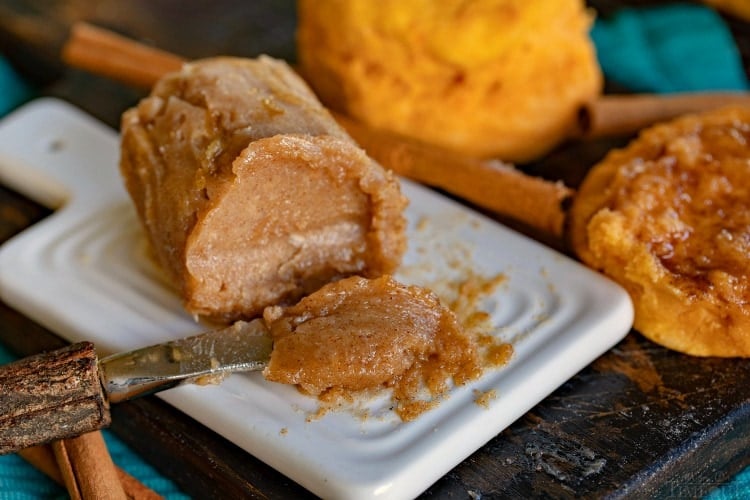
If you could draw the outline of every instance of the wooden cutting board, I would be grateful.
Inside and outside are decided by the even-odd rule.
[[[582,497],[640,498],[654,495],[680,498],[699,496],[724,483],[750,463],[750,367],[747,360],[704,359],[688,357],[656,346],[633,331],[618,345],[589,366],[428,489],[423,498],[510,497],[550,496],[555,498]],[[158,399],[151,397],[115,406],[112,430],[155,466],[195,497],[304,498],[311,494],[234,445]],[[0,339],[21,356],[62,345],[63,341],[16,311],[0,305]],[[46,216],[49,211],[4,187],[0,187],[0,234],[3,240]]]
[[[502,276],[504,285],[489,293],[479,306],[494,326],[493,334],[513,345],[513,356],[502,369],[489,371],[476,382],[450,388],[434,410],[408,424],[393,416],[390,403],[379,398],[356,400],[354,416],[343,410],[310,419],[310,412],[318,413],[317,402],[282,384],[267,383],[259,374],[237,374],[212,387],[183,386],[158,396],[324,498],[411,498],[421,492],[625,336],[632,322],[632,306],[624,290],[595,272],[428,189],[401,179],[401,189],[410,202],[405,214],[409,247],[394,277],[406,283],[433,287],[443,294],[472,276]],[[99,353],[119,352],[193,334],[205,328],[184,312],[179,299],[150,258],[140,226],[117,173],[118,135],[66,103],[53,99],[37,99],[0,121],[0,180],[57,209],[53,217],[34,225],[0,247],[0,299],[71,341],[93,340]],[[476,405],[477,392],[494,394],[486,404]]]
[[[584,369],[536,407],[429,488],[425,495],[538,496],[619,496],[651,494],[682,497],[698,495],[723,482],[750,461],[745,451],[748,438],[748,361],[692,358],[657,347],[633,332],[626,339]],[[266,496],[309,493],[187,416],[157,400],[149,399],[115,407],[113,429],[127,442],[194,496],[255,494]],[[7,307],[0,310],[0,338],[22,354],[34,353],[51,335]],[[5,189],[0,200],[0,225],[5,239],[47,212]],[[110,169],[86,170],[81,163],[71,162],[71,168],[81,168],[76,188],[106,194],[104,187],[114,183]],[[3,163],[4,178],[26,185],[25,177],[36,175],[33,170]],[[50,198],[45,202],[54,206],[63,200],[59,185],[38,183],[44,189],[34,197]],[[81,148],[101,147],[112,138],[103,134],[99,141],[93,133]],[[57,217],[75,214],[76,196]],[[78,135],[73,134],[58,147],[75,148]],[[79,291],[73,286],[55,296],[74,298]],[[102,155],[112,161],[109,148]],[[44,245],[29,253],[44,252]],[[89,223],[80,230],[94,230]]]
[[[423,498],[574,497],[642,498],[647,497],[697,497],[711,490],[750,464],[748,449],[750,437],[750,361],[693,358],[660,348],[632,331],[623,341],[587,367],[427,490]],[[311,496],[304,489],[159,399],[147,398],[114,407],[113,430],[150,462],[196,498],[302,498]],[[111,82],[74,73],[44,92],[71,100],[115,128],[121,110],[136,99],[135,93]],[[0,340],[22,356],[62,345],[63,341],[16,311],[0,303]],[[572,187],[584,176],[585,170],[614,143],[572,144],[528,168],[535,173],[563,179]],[[0,185],[0,243],[49,215],[49,210]],[[179,33],[157,32],[166,40],[159,45],[194,58],[205,54],[198,50],[217,52],[203,39],[190,40],[189,30]],[[746,23],[732,22],[732,27],[747,60],[750,35]],[[190,16],[188,9],[161,15],[167,26],[182,26],[173,16]],[[140,12],[151,15],[148,5],[165,8],[165,2],[138,2]],[[625,2],[595,1],[610,10]],[[226,23],[215,22],[214,31],[226,30]],[[632,1],[635,5],[660,2]],[[234,43],[231,47],[240,52],[244,49]],[[182,36],[189,45],[176,42]],[[260,1],[258,9],[270,8]]]

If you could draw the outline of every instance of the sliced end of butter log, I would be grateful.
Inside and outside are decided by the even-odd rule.
[[[352,144],[330,136],[281,135],[253,142],[233,163],[233,177],[210,194],[207,206],[191,231],[185,247],[185,289],[188,309],[202,315],[226,314],[230,316],[256,313],[269,304],[290,304],[333,280],[356,274],[375,276],[396,269],[405,244],[401,216],[401,199],[397,185],[390,176]]]
[[[407,203],[395,178],[361,150],[337,124],[300,79],[286,64],[263,56],[257,59],[215,58],[188,64],[179,72],[168,75],[155,86],[151,95],[123,115],[120,169],[157,260],[182,295],[186,310],[196,316],[225,321],[258,316],[267,305],[291,304],[329,282],[350,275],[378,276],[396,269],[406,248],[404,209]]]

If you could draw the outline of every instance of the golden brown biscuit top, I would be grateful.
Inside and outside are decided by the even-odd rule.
[[[750,356],[750,315],[747,310],[750,294],[747,278],[750,272],[750,109],[726,108],[712,112],[687,116],[645,130],[626,148],[612,152],[588,174],[577,194],[570,213],[568,234],[573,249],[583,262],[611,277],[629,292],[635,307],[635,328],[659,344],[690,354],[706,356]]]
[[[727,300],[746,302],[748,295],[748,286],[744,279],[750,269],[747,258],[750,253],[750,111],[734,110],[711,115],[702,119],[695,117],[686,118],[675,126],[657,128],[634,147],[614,155],[609,161],[626,160],[613,177],[610,192],[609,208],[624,215],[629,222],[629,231],[645,243],[663,266],[691,294],[702,294],[713,290]]]

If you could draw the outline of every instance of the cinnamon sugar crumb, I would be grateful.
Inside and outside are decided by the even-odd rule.
[[[475,398],[474,402],[478,405],[488,409],[491,402],[497,398],[497,394],[496,390],[492,389],[484,392],[477,390],[474,391]]]

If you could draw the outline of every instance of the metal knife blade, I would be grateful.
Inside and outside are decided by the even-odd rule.
[[[115,403],[178,385],[182,383],[219,381],[221,377],[231,372],[261,370],[265,367],[270,356],[273,343],[263,320],[257,319],[249,322],[239,321],[228,327],[194,336],[110,356],[99,360],[99,370],[102,383],[111,403]]]

